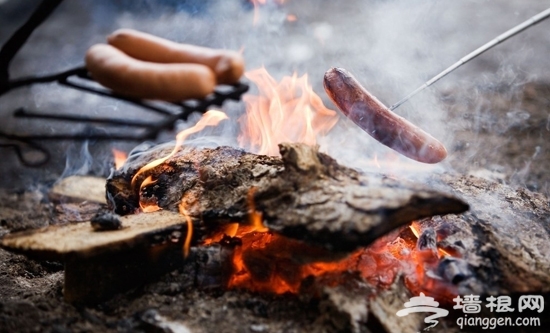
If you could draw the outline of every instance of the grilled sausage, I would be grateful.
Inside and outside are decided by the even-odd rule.
[[[238,81],[244,72],[244,59],[237,51],[214,49],[192,45],[173,42],[156,36],[130,29],[120,29],[111,34],[107,39],[109,44],[119,49],[134,58],[146,61],[162,63],[197,63],[205,65],[209,67],[215,72],[218,84],[232,84]]]
[[[177,101],[192,98],[202,99],[214,91],[216,82],[214,73],[206,66],[198,64],[163,64],[141,61],[131,57],[114,47],[106,44],[96,44],[87,51],[85,59],[87,69],[96,81],[122,95],[147,99],[157,99],[171,101]]]
[[[446,158],[447,152],[443,144],[433,137],[405,119],[392,112],[364,88],[351,73],[341,68],[332,68],[324,74],[324,86],[328,95],[345,116],[350,119],[371,136],[383,144],[408,157],[417,161],[427,163],[437,163]]]

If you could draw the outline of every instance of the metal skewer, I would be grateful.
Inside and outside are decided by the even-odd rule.
[[[420,92],[469,61],[475,58],[490,49],[513,36],[549,17],[550,17],[550,7],[542,12],[532,17],[526,21],[512,28],[470,53],[448,68],[431,79],[402,99],[393,105],[388,109],[393,110],[401,105]]]

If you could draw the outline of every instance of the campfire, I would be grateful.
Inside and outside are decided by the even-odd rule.
[[[122,214],[156,211],[162,209],[177,210],[188,219],[188,237],[192,238],[194,230],[207,229],[197,245],[232,244],[231,264],[222,266],[231,268],[227,278],[227,287],[279,294],[300,292],[304,281],[323,280],[330,276],[329,285],[336,286],[349,274],[354,274],[361,281],[367,282],[376,288],[386,288],[392,285],[398,275],[404,274],[407,287],[415,294],[423,292],[436,296],[443,301],[450,302],[456,292],[456,283],[470,276],[468,270],[443,274],[448,260],[459,260],[457,250],[438,248],[437,243],[444,238],[431,228],[423,230],[417,222],[378,239],[370,237],[350,243],[348,235],[338,235],[341,231],[331,231],[329,224],[315,231],[326,235],[307,234],[307,228],[300,237],[292,230],[301,226],[288,226],[282,235],[263,225],[264,217],[263,197],[273,192],[273,180],[267,186],[258,180],[263,175],[255,175],[244,184],[239,183],[264,162],[262,156],[249,155],[244,163],[241,152],[224,148],[208,152],[212,156],[199,157],[206,152],[194,151],[178,154],[183,149],[185,138],[207,126],[215,126],[225,116],[217,111],[208,111],[195,126],[179,133],[174,147],[169,154],[146,163],[139,168],[128,163],[120,173],[115,173],[108,182],[108,193],[113,209]],[[284,77],[279,83],[262,68],[245,74],[258,86],[259,95],[246,95],[247,112],[241,118],[242,132],[239,136],[240,145],[259,154],[278,155],[281,142],[301,142],[315,146],[317,137],[326,134],[337,122],[336,112],[325,107],[320,97],[314,93],[305,76]],[[288,178],[291,167],[306,173],[295,175],[294,187],[303,187],[304,179],[320,177],[314,173],[325,173],[329,176],[340,178],[334,171],[320,171],[331,162],[335,169],[340,167],[327,156],[319,155],[313,147],[284,145],[280,148],[283,155],[283,162],[271,157],[272,169],[269,174],[278,173],[277,168],[284,167],[283,178]],[[446,203],[446,208],[427,208],[435,211],[461,212],[466,206],[458,200],[433,193],[433,205]],[[217,204],[208,202],[213,199],[209,191],[217,186],[238,193],[234,203]],[[239,170],[228,170],[227,174],[217,175],[215,170],[232,168],[229,155],[237,155]],[[188,187],[190,173],[196,175],[203,184],[200,192]],[[239,209],[241,214],[233,213],[206,221],[204,216]],[[412,212],[401,221],[387,221],[391,225],[424,216],[418,212]],[[280,209],[269,218],[284,220],[291,212]],[[286,189],[281,188],[273,205],[283,205]],[[305,188],[304,195],[315,196],[318,189]],[[230,187],[221,183],[222,178],[235,179]],[[221,190],[213,189],[222,201],[227,200]],[[342,186],[350,183],[340,179],[331,186]],[[338,196],[325,193],[329,201],[338,200]],[[227,157],[224,162],[215,162],[218,155]],[[312,218],[327,224],[333,219]],[[189,253],[189,241],[185,241],[184,253]],[[190,217],[203,221],[194,226]],[[218,227],[216,219],[226,220]],[[130,174],[132,178],[128,185],[125,180]],[[183,189],[175,182],[183,180]],[[388,200],[399,194],[387,194]],[[379,227],[388,233],[391,227]],[[149,156],[163,156],[159,151]],[[256,210],[259,203],[263,205],[261,211]],[[380,212],[381,219],[389,213]],[[359,247],[373,242],[369,247]],[[183,173],[188,179],[180,179]],[[333,254],[329,249],[337,249]],[[176,178],[167,175],[174,174]]]
[[[51,308],[76,316],[70,327],[53,312],[40,317],[45,328],[61,321],[69,329],[85,329],[86,324],[116,330],[213,331],[227,320],[233,328],[220,331],[294,331],[361,332],[458,331],[455,327],[477,326],[475,319],[522,320],[539,325],[550,288],[548,255],[550,251],[546,222],[550,213],[546,195],[521,187],[514,187],[497,176],[452,170],[460,157],[471,156],[471,146],[458,147],[442,135],[434,116],[434,127],[419,126],[392,111],[448,73],[442,73],[388,108],[361,84],[379,92],[377,85],[365,81],[365,70],[355,66],[354,72],[326,65],[324,78],[315,71],[287,70],[285,62],[244,69],[244,60],[255,62],[245,42],[232,50],[179,43],[131,29],[118,29],[86,52],[85,66],[57,74],[17,79],[1,78],[0,96],[24,86],[55,82],[64,87],[131,104],[159,115],[152,123],[133,114],[113,119],[84,115],[45,115],[22,109],[15,116],[86,122],[92,128],[81,134],[44,136],[0,135],[46,154],[40,165],[50,159],[50,152],[32,139],[128,139],[139,142],[155,138],[155,143],[143,143],[132,150],[109,147],[109,174],[65,177],[46,189],[10,194],[1,193],[0,252],[13,279],[3,279],[14,290],[32,289],[33,296],[20,296],[34,308]],[[272,20],[298,31],[310,17],[289,1],[252,0],[243,5],[248,10],[249,27],[258,33],[269,31]],[[544,110],[545,87],[525,87],[520,108]],[[288,68],[311,55],[295,35],[288,42]],[[0,290],[6,298],[0,304],[11,330],[21,304],[9,303],[10,291]],[[329,46],[333,29],[320,23],[309,27],[322,48]],[[451,112],[468,115],[467,104],[444,98]],[[539,13],[524,29],[544,19]],[[34,14],[38,25],[49,14]],[[465,141],[472,131],[456,134]],[[101,123],[116,125],[104,132]],[[16,149],[23,164],[27,157]],[[52,1],[50,11],[61,2]],[[282,15],[269,17],[270,10]]]

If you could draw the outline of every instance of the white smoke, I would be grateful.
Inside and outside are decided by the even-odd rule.
[[[82,0],[64,2],[31,38],[14,62],[14,76],[57,71],[80,65],[86,49],[94,43],[105,42],[106,35],[119,28],[134,28],[176,41],[220,48],[243,50],[248,70],[264,66],[277,80],[296,71],[300,75],[307,73],[315,90],[324,100],[328,107],[335,109],[322,90],[323,73],[331,67],[343,67],[353,73],[365,87],[387,105],[392,104],[463,56],[506,30],[543,10],[546,4],[536,0],[485,1],[477,0],[449,1],[395,0],[320,0],[316,1],[288,0],[282,6],[273,0],[259,10],[259,21],[254,25],[254,11],[247,1],[227,0],[207,1],[87,1]],[[511,89],[531,80],[550,80],[550,71],[548,20],[506,42],[467,64],[400,107],[396,111],[443,142],[452,154],[455,143],[455,132],[470,121],[482,127],[488,109],[481,104],[473,105],[474,120],[450,118],[449,104],[441,99],[456,90],[467,91],[476,96],[478,87],[506,83]],[[451,167],[445,162],[437,166],[426,166],[400,156],[367,135],[348,120],[342,119],[328,136],[320,140],[321,148],[343,163],[359,167],[371,167],[374,155],[380,163],[389,160],[390,172],[401,173],[399,164],[406,164],[407,168],[430,172]],[[34,87],[30,92],[18,93],[18,101],[46,112],[79,112],[90,114],[151,119],[149,115],[124,103],[70,91],[64,88],[49,85]],[[245,103],[231,103],[224,107],[232,119],[215,132],[204,133],[211,139],[218,135],[220,144],[232,143],[238,132],[237,119]],[[507,120],[514,126],[521,125],[527,116],[523,110],[510,110]],[[21,1],[25,10],[32,9],[31,2]],[[0,10],[7,5],[15,7],[15,0],[0,5]],[[42,130],[60,129],[44,123]],[[12,29],[21,22],[9,22]],[[166,133],[162,139],[167,140],[172,133]],[[5,40],[7,28],[0,36]],[[4,115],[10,108],[1,108]],[[290,14],[297,20],[287,20]],[[182,127],[193,125],[190,121]],[[7,97],[2,96],[0,105]]]

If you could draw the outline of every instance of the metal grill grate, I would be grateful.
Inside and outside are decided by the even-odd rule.
[[[29,77],[11,80],[9,74],[9,66],[11,61],[32,33],[53,11],[63,0],[43,0],[30,17],[10,38],[2,47],[0,51],[0,97],[14,89],[36,84],[51,83],[57,83],[69,89],[74,89],[93,94],[122,101],[161,115],[162,119],[156,122],[125,119],[91,117],[81,114],[61,115],[57,114],[39,113],[22,108],[13,111],[13,116],[17,118],[26,118],[45,119],[57,121],[74,122],[85,124],[101,124],[113,126],[135,127],[143,130],[130,133],[110,132],[90,126],[84,131],[79,133],[36,134],[28,135],[14,134],[0,129],[0,138],[11,142],[7,143],[0,143],[0,147],[12,148],[23,165],[37,167],[49,162],[50,156],[49,150],[36,141],[51,140],[74,140],[78,141],[89,140],[136,141],[155,140],[162,131],[173,129],[177,120],[186,120],[193,112],[204,113],[212,106],[220,106],[228,100],[240,100],[242,95],[249,89],[248,85],[241,83],[230,85],[218,86],[214,93],[201,100],[190,100],[179,102],[155,102],[122,96],[96,85],[84,67],[80,67],[49,75]],[[24,152],[24,147],[35,152],[33,160],[28,158]]]

